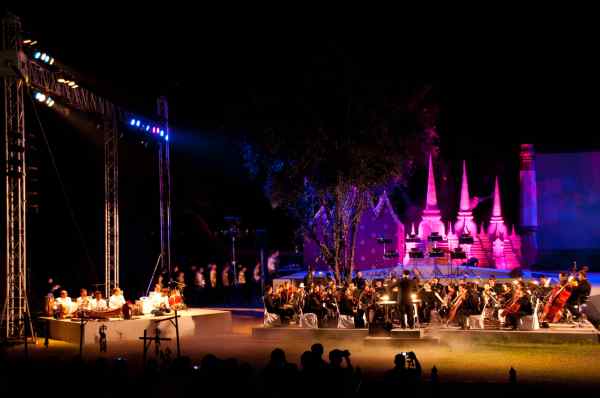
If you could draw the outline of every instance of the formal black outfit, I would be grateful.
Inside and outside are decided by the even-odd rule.
[[[366,280],[363,278],[355,277],[352,281],[359,291],[365,290],[364,289],[366,285]]]
[[[400,324],[403,329],[408,325],[409,329],[414,327],[414,316],[413,305],[412,301],[411,296],[414,291],[414,285],[412,280],[403,277],[398,283],[399,290],[399,301],[398,305],[400,320]],[[405,321],[405,314],[407,319]]]
[[[519,310],[506,315],[506,320],[505,325],[514,329],[518,329],[517,328],[519,324],[519,320],[524,316],[531,315],[533,314],[533,307],[531,303],[530,297],[527,295],[525,295],[518,300],[519,304]]]

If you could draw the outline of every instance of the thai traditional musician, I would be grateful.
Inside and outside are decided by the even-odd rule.
[[[54,300],[54,310],[58,311],[59,316],[63,318],[69,316],[77,310],[77,304],[72,302],[71,298],[68,296],[68,292],[65,290],[61,290],[59,297]]]
[[[107,303],[105,299],[103,297],[101,292],[99,291],[95,291],[94,294],[94,299],[92,302],[92,306],[91,310],[96,311],[104,311],[108,309]]]
[[[109,300],[109,308],[111,309],[115,309],[122,308],[125,304],[126,302],[121,289],[119,288],[115,288],[112,290],[112,294]]]
[[[87,289],[83,288],[81,289],[80,290],[80,297],[77,298],[76,302],[78,311],[88,311],[92,309],[93,303],[93,298],[89,297],[88,294]]]

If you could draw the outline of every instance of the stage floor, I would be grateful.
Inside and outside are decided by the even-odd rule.
[[[579,344],[600,344],[600,333],[587,321],[579,326],[566,324],[551,324],[549,328],[542,328],[537,330],[523,331],[488,329],[476,330],[478,329],[464,330],[453,327],[431,327],[416,329],[393,329],[388,337],[376,336],[378,337],[369,336],[368,329],[346,329],[324,328],[317,329],[301,328],[297,326],[275,327],[267,327],[261,326],[252,328],[252,336],[257,339],[276,340],[347,340],[362,341],[366,344],[390,344],[404,345],[408,343],[452,343],[456,342],[469,343],[552,344],[574,343]]]
[[[106,326],[107,342],[139,341],[139,337],[143,336],[145,329],[149,336],[154,336],[158,327],[161,337],[170,338],[175,338],[175,327],[169,318],[173,318],[174,313],[166,315],[157,317],[152,315],[141,316],[128,320],[117,318],[106,320],[90,320],[85,322],[83,326],[83,341],[84,345],[98,344],[100,338],[99,331],[102,326]],[[231,312],[217,310],[197,308],[193,308],[178,312],[178,323],[180,337],[184,337],[221,334],[231,332]],[[67,342],[79,344],[82,326],[79,320],[64,319],[58,320],[48,317],[40,317],[46,321],[50,338]]]

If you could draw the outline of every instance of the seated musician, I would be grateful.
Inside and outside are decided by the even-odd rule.
[[[276,314],[280,316],[283,323],[285,318],[289,318],[292,314],[283,310],[280,306],[280,299],[273,291],[273,287],[269,285],[266,288],[266,292],[264,298],[263,298],[265,306],[265,310],[269,313]]]
[[[315,285],[312,290],[309,294],[306,301],[305,306],[304,312],[309,313],[315,313],[321,323],[325,317],[327,310],[324,305],[324,297],[325,295],[320,285]]]
[[[439,302],[434,293],[429,282],[425,282],[423,286],[419,291],[417,295],[420,301],[420,305],[418,309],[419,323],[430,323],[431,312],[435,307],[437,302]]]
[[[590,295],[591,291],[591,286],[587,278],[586,272],[580,270],[577,274],[577,285],[573,289],[572,293],[568,300],[566,305],[568,310],[570,311],[572,315],[574,320],[580,319],[581,315],[581,305],[587,300]]]
[[[169,295],[169,289],[167,288],[161,288],[160,295],[157,295],[153,297],[153,305],[155,309],[160,310],[167,311],[165,310],[170,310]]]
[[[70,315],[77,310],[77,304],[73,303],[66,290],[61,290],[59,297],[54,300],[54,309],[60,311],[61,318]]]
[[[167,303],[170,307],[171,308],[178,311],[186,308],[183,298],[179,289],[173,289],[168,297]]]
[[[516,330],[519,324],[519,320],[524,316],[531,315],[533,314],[533,307],[530,298],[526,292],[524,282],[520,281],[514,285],[515,286],[512,300],[510,301],[508,306],[502,311],[505,317],[505,326]]]
[[[126,303],[122,290],[119,288],[115,288],[112,290],[112,294],[109,300],[109,308],[111,309],[115,309],[122,308]]]
[[[344,294],[340,301],[339,307],[340,315],[353,316],[357,313],[356,312],[354,306],[354,300],[352,291],[347,288]]]
[[[94,297],[92,301],[92,303],[91,310],[96,311],[106,311],[108,308],[106,300],[103,297],[101,292],[99,291],[95,291],[94,293]]]
[[[360,295],[358,301],[358,305],[357,320],[362,323],[363,315],[366,315],[367,322],[370,323],[374,320],[375,312],[375,308],[376,294],[374,289],[370,286],[366,284],[365,288]],[[357,325],[357,327],[364,327],[364,325],[360,326]]]
[[[80,290],[80,297],[78,297],[76,301],[78,311],[87,311],[91,310],[92,306],[92,298],[88,296],[88,294],[87,289],[83,288],[81,289]]]

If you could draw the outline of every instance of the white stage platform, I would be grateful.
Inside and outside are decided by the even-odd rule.
[[[139,337],[143,335],[145,329],[149,335],[154,337],[157,326],[160,331],[160,337],[175,338],[175,328],[171,321],[165,319],[173,317],[174,313],[158,317],[152,315],[136,317],[130,320],[117,319],[103,320],[88,320],[84,325],[84,344],[89,345],[98,344],[100,327],[106,326],[107,342],[134,341],[139,341]],[[231,333],[231,312],[208,309],[194,308],[178,312],[178,321],[180,338],[201,335],[209,335]],[[48,322],[50,338],[79,344],[81,326],[80,321],[67,319],[59,320],[48,317],[40,317]]]

